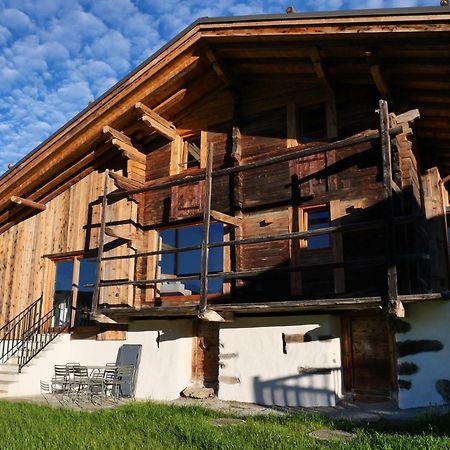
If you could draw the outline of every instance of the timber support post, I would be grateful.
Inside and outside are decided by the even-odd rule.
[[[387,302],[386,306],[388,314],[393,314],[400,317],[404,317],[404,311],[403,306],[398,298],[398,290],[397,267],[395,262],[396,250],[394,211],[393,184],[391,150],[391,137],[389,131],[390,127],[388,105],[386,100],[379,100],[380,127],[380,133],[382,156],[383,181],[385,208],[384,206],[386,226],[385,244],[387,264]]]
[[[106,235],[106,212],[108,200],[108,192],[109,170],[106,168],[104,178],[104,183],[102,203],[102,209],[100,230],[98,248],[97,259],[96,276],[95,280],[92,304],[92,313],[96,313],[100,302],[100,293],[102,273],[102,267],[101,267],[103,255],[105,237]]]
[[[198,311],[198,314],[201,319],[205,315],[207,308],[208,282],[209,231],[210,227],[211,211],[212,183],[212,175],[211,177],[213,162],[214,144],[211,143],[208,148],[206,172],[205,177],[205,195],[204,199],[203,222],[202,244],[201,249],[201,263],[200,286],[200,299]]]

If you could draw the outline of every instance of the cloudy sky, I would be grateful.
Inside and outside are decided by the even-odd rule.
[[[176,34],[199,17],[206,17],[284,12],[287,6],[292,5],[299,11],[425,6],[438,5],[440,0],[205,0],[0,0],[0,173],[4,172],[9,164],[17,161],[114,84]]]

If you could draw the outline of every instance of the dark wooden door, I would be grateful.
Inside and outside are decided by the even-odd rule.
[[[394,391],[394,376],[392,351],[393,347],[393,339],[385,317],[380,315],[359,315],[347,317],[344,322],[343,345],[344,377],[344,384],[347,392],[360,399],[375,397],[391,398]]]

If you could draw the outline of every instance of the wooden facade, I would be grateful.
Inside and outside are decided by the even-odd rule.
[[[97,332],[106,339],[108,329],[140,317],[196,316],[209,310],[219,314],[219,320],[229,320],[228,314],[290,314],[308,311],[344,313],[382,308],[387,314],[403,316],[403,303],[439,299],[449,286],[446,222],[449,133],[450,13],[446,8],[398,10],[324,16],[290,15],[198,21],[0,178],[0,247],[1,323],[7,322],[42,295],[48,311],[52,307],[56,261],[90,257],[98,260],[92,316],[102,324]],[[183,243],[169,246],[162,237],[170,231],[203,227],[203,240],[194,244],[195,258],[211,256],[214,248],[205,241],[205,218],[213,224],[222,224],[221,267],[204,276],[205,260],[196,262],[190,274],[180,270]],[[346,316],[348,335],[355,334],[348,351],[354,356],[353,369],[359,365],[359,346],[364,339],[374,339],[375,331],[364,330],[360,316]],[[217,351],[194,351],[204,374],[194,373],[211,384],[216,375]],[[162,259],[171,257],[180,273],[163,273]],[[217,348],[219,343],[202,324],[197,340],[202,343],[207,335]],[[218,291],[207,290],[206,280],[224,280]],[[390,376],[374,391],[395,390]],[[346,382],[358,391],[361,373]],[[200,293],[185,288],[191,281],[200,282]],[[177,289],[164,294],[163,285],[171,286],[178,281]],[[379,362],[375,354],[373,364],[390,367],[391,361]],[[373,384],[362,380],[363,389]]]

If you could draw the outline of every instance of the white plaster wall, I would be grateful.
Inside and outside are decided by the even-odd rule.
[[[339,320],[328,315],[307,316],[260,318],[240,318],[231,323],[222,325],[220,331],[219,398],[223,400],[232,400],[270,405],[293,406],[334,406],[337,398],[341,396],[341,369]],[[303,334],[310,332],[314,339],[310,342],[287,343],[287,354],[283,353],[282,333],[289,334]],[[303,368],[332,369],[330,374],[300,374],[298,370]],[[317,340],[318,336],[333,335],[331,340]],[[237,378],[240,383],[232,383]],[[230,358],[232,354],[238,355]]]
[[[192,322],[187,320],[175,321],[139,321],[131,323],[126,341],[71,340],[69,335],[65,334],[61,335],[34,359],[30,363],[17,378],[17,382],[9,385],[8,397],[16,397],[40,394],[39,380],[48,381],[53,377],[54,365],[70,362],[78,362],[83,365],[103,365],[109,362],[115,362],[118,350],[124,344],[142,344],[142,352],[137,381],[136,398],[142,399],[169,400],[178,398],[180,392],[191,382],[192,338]],[[159,346],[157,342],[158,330],[160,335]]]
[[[444,404],[445,402],[436,389],[436,381],[440,379],[450,380],[450,331],[449,327],[450,317],[450,302],[427,302],[423,304],[415,304],[407,305],[405,319],[411,326],[411,330],[406,333],[396,333],[396,342],[411,340],[439,340],[443,345],[443,349],[436,352],[424,352],[399,358],[398,363],[411,362],[417,364],[419,371],[413,375],[399,375],[400,379],[411,381],[412,385],[409,390],[399,389],[399,407],[403,409],[409,408]]]

